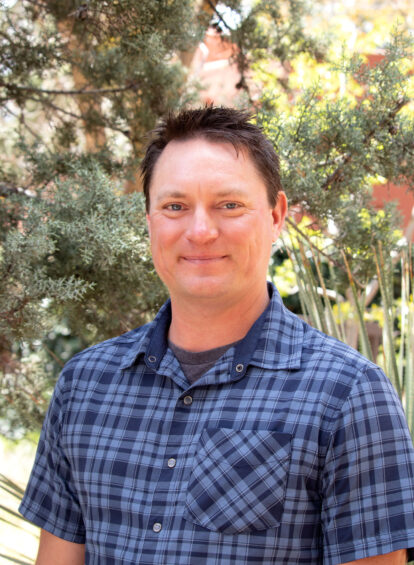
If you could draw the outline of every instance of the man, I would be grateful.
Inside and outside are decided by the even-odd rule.
[[[400,403],[384,373],[352,349],[316,331],[284,308],[276,289],[265,281],[272,244],[282,229],[287,206],[279,181],[278,160],[269,141],[244,113],[232,109],[208,107],[171,116],[156,129],[142,165],[150,237],[155,267],[172,297],[152,323],[81,352],[67,364],[59,380],[42,433],[35,465],[21,508],[22,514],[42,528],[37,565],[62,565],[157,564],[164,565],[325,564],[397,565],[407,562],[407,549],[414,547],[414,452]]]

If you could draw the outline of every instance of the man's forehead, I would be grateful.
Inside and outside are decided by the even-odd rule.
[[[203,147],[209,146],[211,150],[224,151],[231,153],[236,159],[240,153],[245,157],[249,157],[249,149],[240,143],[233,143],[227,140],[217,138],[212,138],[202,135],[195,135],[197,136],[180,139],[174,139],[168,142],[161,154],[160,157],[164,154],[168,153],[172,151],[175,153],[186,153],[196,151]]]
[[[180,199],[191,193],[194,197],[202,185],[215,198],[221,196],[235,198],[239,195],[245,198],[249,192],[249,197],[261,187],[267,193],[266,183],[256,163],[245,146],[236,147],[228,141],[213,140],[203,137],[197,137],[189,139],[173,140],[168,143],[155,165],[151,182],[149,193],[154,202],[170,197]]]
[[[153,176],[158,177],[161,170],[164,175],[178,176],[180,165],[181,173],[188,166],[198,160],[203,167],[210,167],[213,172],[215,165],[224,164],[224,167],[233,168],[235,164],[244,164],[257,170],[254,161],[251,157],[248,149],[241,146],[236,148],[231,142],[216,140],[212,141],[203,137],[198,137],[182,140],[172,140],[166,146],[155,163]]]

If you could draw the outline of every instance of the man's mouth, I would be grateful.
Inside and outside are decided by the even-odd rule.
[[[192,255],[188,256],[184,256],[181,258],[185,261],[196,264],[206,264],[211,263],[218,262],[222,260],[227,256],[223,255],[209,255],[205,256],[199,255]]]

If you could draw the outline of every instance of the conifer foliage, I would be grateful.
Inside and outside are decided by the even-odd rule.
[[[375,275],[378,244],[386,256],[398,251],[400,237],[392,210],[374,210],[370,204],[372,185],[386,179],[412,187],[413,117],[412,40],[401,28],[382,49],[383,57],[375,66],[360,58],[334,57],[317,33],[318,18],[311,20],[305,0],[252,1],[180,0],[0,0],[0,421],[15,429],[39,428],[53,383],[64,361],[79,349],[128,330],[149,320],[167,295],[155,273],[150,258],[138,169],[148,132],[165,112],[197,101],[198,87],[190,72],[192,58],[208,26],[213,24],[234,47],[234,61],[238,64],[240,101],[258,112],[257,119],[280,153],[284,187],[292,204],[297,204],[324,230],[330,226],[329,264],[336,269],[340,284],[346,285],[350,274],[362,296]],[[306,90],[300,80],[310,68],[315,80]],[[326,83],[327,68],[339,86]]]
[[[189,74],[189,64],[209,24],[215,25],[239,45],[235,52],[241,75],[240,90],[246,89],[245,73],[255,56],[268,53],[287,61],[291,54],[315,49],[314,41],[306,41],[300,17],[304,10],[302,0],[281,0],[275,3],[258,2],[254,10],[244,14],[242,2],[231,0],[219,4],[214,0],[24,0],[3,0],[0,4],[0,110],[1,114],[0,155],[0,422],[18,430],[39,427],[54,382],[64,361],[79,349],[128,330],[150,319],[167,294],[154,272],[149,255],[143,203],[137,171],[146,140],[145,135],[167,111],[197,100],[197,86]]]

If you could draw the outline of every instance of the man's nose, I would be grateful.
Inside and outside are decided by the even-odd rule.
[[[195,209],[194,212],[189,219],[189,223],[186,234],[187,238],[194,243],[203,244],[210,242],[217,238],[218,234],[218,228],[212,213],[208,210],[200,206]]]

